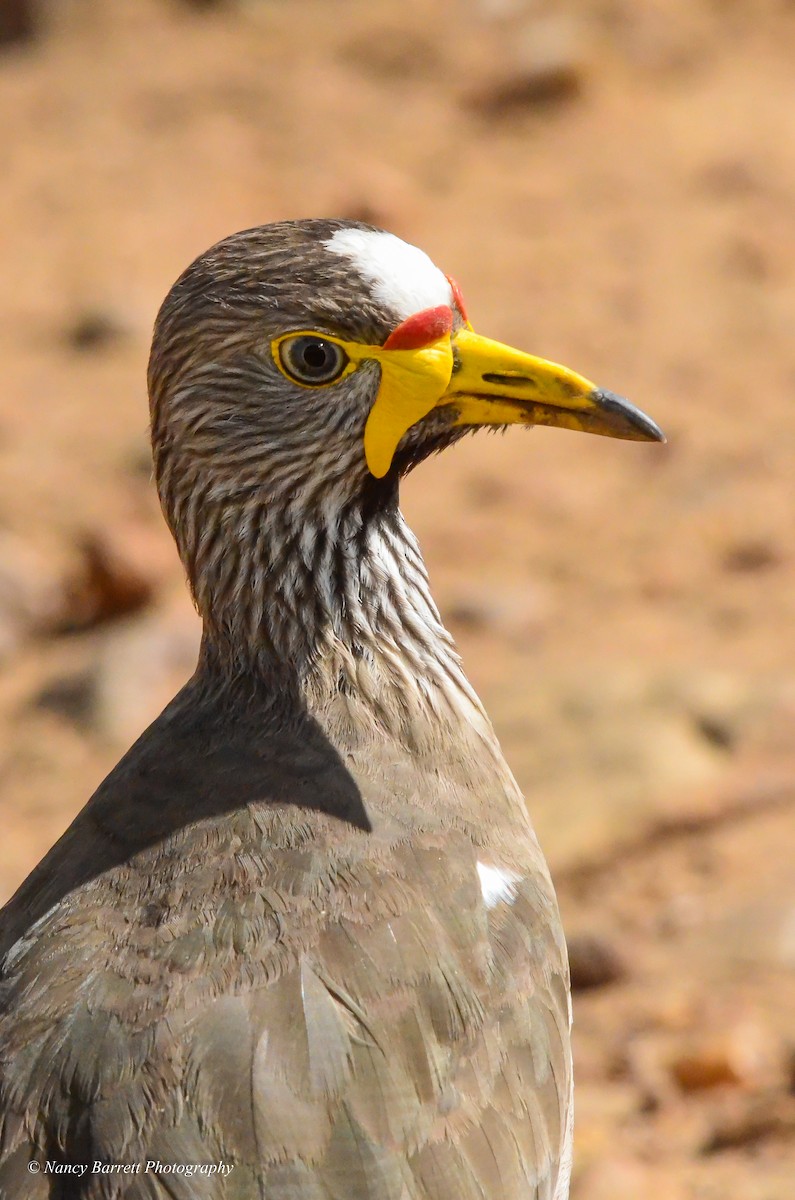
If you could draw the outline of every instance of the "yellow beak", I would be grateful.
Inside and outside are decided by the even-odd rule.
[[[462,328],[453,339],[453,369],[448,387],[437,402],[437,406],[452,406],[456,414],[453,424],[473,426],[513,424],[555,426],[629,440],[665,441],[664,435],[652,420],[622,397],[596,387],[593,383],[565,367],[517,350]]]
[[[515,424],[556,426],[628,440],[665,441],[664,435],[652,420],[626,400],[597,386],[569,369],[475,334],[469,327],[463,327],[452,338],[447,334],[417,348],[371,347],[342,342],[353,367],[368,359],[379,361],[381,372],[379,391],[365,427],[364,445],[367,464],[372,474],[380,479],[389,471],[398,443],[409,429],[435,409],[450,409],[453,426],[477,426]]]

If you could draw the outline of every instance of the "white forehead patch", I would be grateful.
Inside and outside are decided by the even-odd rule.
[[[374,300],[393,310],[401,322],[419,311],[444,305],[452,307],[453,299],[450,284],[442,272],[423,251],[388,232],[350,228],[340,230],[324,243],[328,250],[349,260],[369,286]]]

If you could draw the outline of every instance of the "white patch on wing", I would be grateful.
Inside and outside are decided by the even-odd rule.
[[[399,322],[420,311],[444,305],[452,306],[453,300],[450,284],[443,273],[423,251],[388,232],[349,228],[337,231],[325,244],[328,250],[349,260],[369,285],[373,299],[394,310]]]
[[[520,877],[512,871],[478,862],[477,868],[480,879],[482,895],[487,908],[492,908],[502,901],[511,904],[516,897],[516,885]]]

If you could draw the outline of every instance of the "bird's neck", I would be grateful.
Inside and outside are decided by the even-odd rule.
[[[341,696],[364,707],[381,728],[402,733],[422,726],[423,713],[434,722],[467,720],[488,725],[477,697],[466,680],[453,642],[432,599],[427,574],[417,541],[400,514],[396,499],[367,513],[358,508],[324,509],[324,520],[309,521],[283,511],[277,521],[272,512],[242,514],[231,535],[203,545],[204,559],[194,563],[194,593],[205,623],[204,669],[254,681],[274,682],[293,693],[317,715],[339,706]]]

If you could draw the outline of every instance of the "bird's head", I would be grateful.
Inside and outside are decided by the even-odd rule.
[[[201,256],[183,273],[166,298],[156,323],[149,375],[155,469],[163,505],[195,585],[201,547],[226,537],[228,554],[234,526],[259,537],[274,513],[298,535],[303,527],[338,525],[345,511],[394,504],[399,478],[421,460],[477,427],[546,424],[631,439],[661,439],[657,426],[635,408],[568,369],[477,335],[469,323],[458,287],[422,251],[385,232],[351,221],[305,220],[268,225],[228,237]]]
[[[473,333],[458,286],[421,251],[391,234],[355,222],[308,220],[263,226],[225,239],[196,260],[175,283],[158,316],[150,366],[150,389],[155,450],[159,459],[173,453],[206,469],[206,484],[235,492],[256,487],[270,493],[285,475],[296,489],[322,493],[322,485],[345,477],[352,492],[373,480],[400,473],[471,428],[508,424],[553,425],[635,440],[661,439],[658,427],[634,407],[568,369]]]

